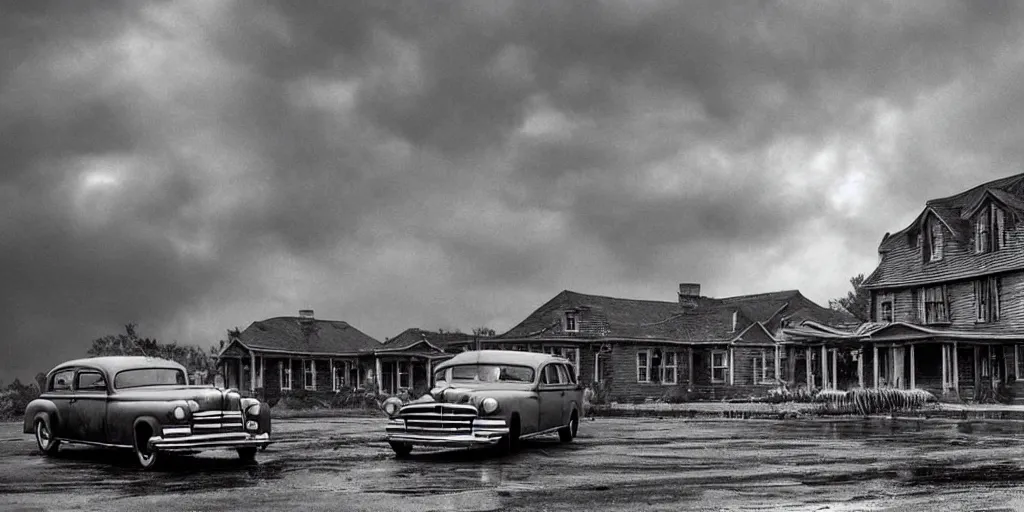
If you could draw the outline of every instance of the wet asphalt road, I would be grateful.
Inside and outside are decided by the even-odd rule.
[[[233,452],[213,451],[175,459],[163,470],[151,473],[134,470],[132,455],[103,450],[63,447],[57,459],[37,455],[31,436],[21,434],[19,424],[0,424],[0,510],[397,510],[420,511],[460,510],[567,510],[592,512],[609,510],[1024,510],[1024,422],[972,423],[863,420],[826,421],[713,421],[603,418],[582,423],[579,437],[571,444],[559,444],[554,437],[526,443],[521,453],[501,458],[488,451],[418,450],[407,460],[396,460],[383,440],[383,418],[277,420],[274,431],[279,442],[260,454],[256,465],[241,464]]]

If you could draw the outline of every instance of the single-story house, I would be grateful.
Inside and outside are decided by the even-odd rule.
[[[543,352],[562,355],[574,363],[580,381],[602,388],[608,400],[629,401],[685,396],[715,398],[763,394],[781,382],[792,382],[798,369],[812,368],[812,380],[822,378],[806,361],[807,351],[786,350],[781,339],[781,330],[790,324],[814,321],[826,325],[847,325],[852,320],[849,316],[818,305],[795,290],[722,298],[701,296],[699,283],[681,283],[677,302],[640,300],[590,295],[565,290],[541,306],[508,332],[479,340],[482,347]]]

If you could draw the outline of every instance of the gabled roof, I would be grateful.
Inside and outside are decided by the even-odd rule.
[[[794,307],[805,315],[826,322],[837,313],[817,305],[795,290],[729,297],[723,299],[700,297],[695,308],[684,308],[677,302],[628,299],[585,294],[564,290],[532,313],[515,327],[495,338],[501,340],[556,338],[561,339],[605,339],[682,341],[695,343],[706,342],[731,342],[741,332],[755,322],[760,322],[768,334],[779,325],[784,314]],[[570,310],[585,310],[590,314],[580,319],[580,333],[561,333],[561,313]],[[736,330],[732,329],[734,312],[737,317]]]
[[[337,355],[349,355],[368,352],[383,346],[380,342],[360,331],[346,322],[294,317],[277,317],[251,323],[236,340],[246,348],[251,350],[298,354]]]
[[[927,201],[924,211],[910,225],[893,235],[884,237],[878,249],[883,256],[881,263],[865,280],[863,286],[868,289],[891,288],[937,283],[1024,268],[1024,255],[1019,251],[996,251],[974,255],[972,248],[967,247],[971,234],[972,227],[970,219],[977,210],[989,200],[1001,203],[1008,211],[1008,228],[1024,219],[1024,173],[984,183],[956,195]],[[945,257],[940,261],[924,263],[920,245],[913,244],[912,240],[923,228],[924,222],[930,215],[940,220],[953,239],[945,245],[958,244],[963,250],[955,257]]]
[[[450,344],[468,341],[472,341],[474,338],[472,334],[461,333],[429,331],[416,328],[409,328],[384,343],[384,348],[388,349],[399,348],[408,348],[420,342],[424,341],[437,348],[442,349],[447,348]]]

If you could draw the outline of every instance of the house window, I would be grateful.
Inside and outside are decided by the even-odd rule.
[[[577,320],[575,312],[565,312],[565,332],[578,332],[578,327]]]
[[[923,252],[925,262],[931,262],[940,261],[943,256],[944,241],[941,223],[936,219],[932,218],[928,223],[928,231],[926,235],[925,246]]]
[[[976,321],[980,323],[998,321],[1000,316],[1000,305],[1001,279],[998,277],[989,277],[974,281],[976,310]]]
[[[983,253],[998,250],[1006,245],[1005,213],[1002,209],[992,203],[975,216],[975,253]]]
[[[676,384],[678,376],[677,365],[677,361],[678,357],[676,352],[666,352],[663,354],[662,375],[662,379],[661,377],[662,384]]]
[[[712,372],[711,381],[717,383],[723,383],[727,381],[729,366],[728,355],[727,351],[721,350],[716,350],[711,352],[711,368]]]
[[[313,360],[307,359],[303,361],[304,388],[308,390],[316,390],[315,365]]]
[[[348,362],[331,360],[331,366],[333,385],[333,390],[338,391],[348,385],[346,378],[348,374]]]
[[[767,384],[774,383],[775,375],[774,350],[769,358],[769,350],[762,349],[759,355],[754,357],[752,361],[752,369],[753,367],[752,378],[753,384]]]
[[[1018,381],[1024,378],[1024,344],[1017,344],[1015,347],[1015,376]]]
[[[404,362],[398,361],[396,363],[398,379],[398,388],[410,388],[410,372],[411,362]]]
[[[884,294],[879,296],[879,311],[877,316],[879,322],[893,322],[894,315],[893,310],[894,298],[892,294]]]
[[[637,354],[637,382],[643,383],[650,382],[650,362],[651,364],[650,349],[646,350],[640,350]]]
[[[292,390],[292,373],[291,360],[286,360],[284,361],[279,361],[279,367],[281,380],[280,382],[282,390]]]
[[[518,344],[517,345],[513,345],[511,349],[514,351],[526,351],[524,345]]]
[[[924,303],[924,317],[925,323],[943,323],[948,322],[948,312],[945,289],[944,285],[924,289],[923,297]]]

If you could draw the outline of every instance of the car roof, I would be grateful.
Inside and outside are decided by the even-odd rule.
[[[437,369],[442,369],[450,366],[462,364],[504,364],[530,366],[536,368],[548,362],[568,362],[568,360],[561,357],[549,354],[506,350],[482,350],[462,352],[458,354],[437,366]]]
[[[64,362],[52,369],[50,373],[64,369],[81,366],[88,366],[100,369],[110,374],[113,374],[123,370],[137,368],[169,368],[185,370],[184,366],[174,361],[161,358],[141,356],[105,356],[101,357],[95,357],[78,359]]]

